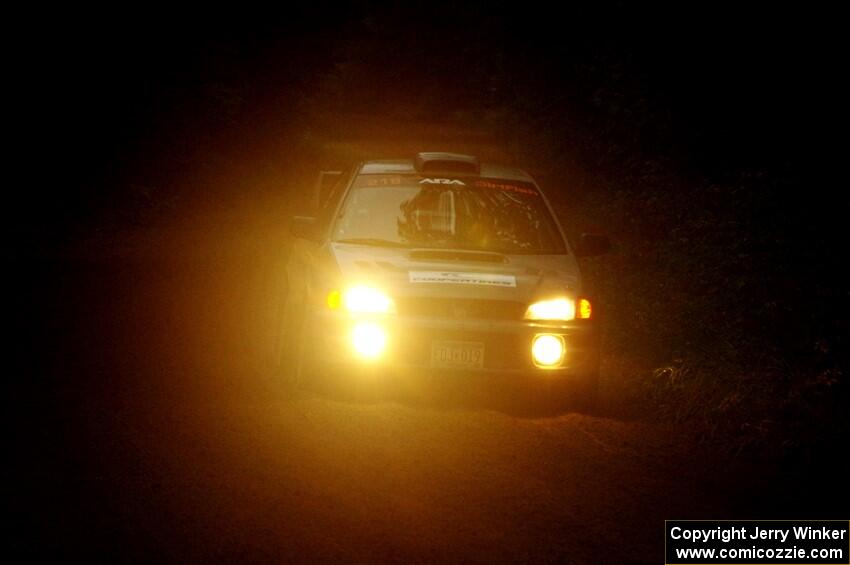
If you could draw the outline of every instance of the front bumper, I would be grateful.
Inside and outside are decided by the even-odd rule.
[[[354,318],[344,313],[324,310],[309,314],[305,326],[305,352],[313,363],[326,366],[348,367],[353,369],[390,368],[448,371],[456,369],[432,366],[432,348],[435,342],[446,341],[479,343],[484,345],[483,367],[474,369],[460,367],[456,370],[481,374],[534,375],[542,379],[554,379],[595,372],[599,361],[599,336],[595,323],[585,320],[551,323],[509,320],[449,319],[421,317],[389,316],[366,318]],[[385,352],[377,359],[365,360],[356,354],[352,345],[351,335],[354,324],[365,319],[380,325],[386,331],[387,339]],[[565,344],[565,354],[562,362],[555,368],[539,368],[533,361],[531,349],[533,337],[544,333],[562,336]]]

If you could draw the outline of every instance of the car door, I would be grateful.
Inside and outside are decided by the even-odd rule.
[[[311,282],[319,265],[323,248],[327,243],[329,230],[337,211],[341,199],[350,183],[352,176],[352,169],[344,172],[330,190],[324,192],[326,196],[320,204],[311,233],[305,236],[294,237],[286,266],[286,298],[284,302],[281,315],[283,327],[281,334],[296,334],[302,330],[305,307],[310,301]],[[317,190],[321,190],[321,183],[317,183]]]

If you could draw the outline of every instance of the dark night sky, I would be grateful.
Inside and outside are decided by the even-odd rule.
[[[763,4],[634,5],[611,1],[595,6],[575,5],[555,9],[530,6],[493,8],[480,3],[462,6],[386,8],[374,3],[268,11],[245,8],[237,12],[148,8],[104,14],[94,10],[47,14],[28,21],[19,93],[25,132],[39,163],[48,160],[62,182],[53,191],[59,217],[72,208],[94,207],[127,176],[143,171],[168,174],[182,145],[204,136],[228,135],[237,127],[243,138],[260,137],[283,127],[293,118],[295,106],[338,61],[357,57],[361,45],[366,45],[363,83],[348,84],[350,99],[363,99],[357,110],[382,111],[369,106],[369,99],[403,97],[413,92],[438,92],[429,102],[434,115],[495,104],[563,104],[565,115],[578,116],[591,131],[599,122],[593,100],[607,94],[603,111],[619,110],[617,135],[638,154],[671,157],[677,165],[701,175],[721,177],[748,168],[765,168],[795,175],[823,155],[838,105],[834,85],[838,71],[836,20],[828,15]],[[235,92],[241,101],[238,123],[221,116],[221,107],[208,105],[211,89],[220,98]]]
[[[844,243],[849,208],[840,165],[847,100],[843,91],[845,20],[825,4],[785,7],[776,2],[635,3],[606,0],[558,5],[406,2],[390,8],[379,2],[281,4],[272,10],[235,2],[227,8],[156,6],[37,8],[7,17],[6,111],[13,148],[8,166],[21,180],[6,183],[5,263],[10,265],[14,329],[12,445],[18,478],[7,481],[16,523],[52,540],[43,547],[11,532],[20,549],[81,557],[105,549],[151,562],[145,542],[163,550],[246,550],[245,539],[272,551],[296,538],[302,516],[324,541],[355,522],[387,543],[374,509],[388,503],[415,513],[434,502],[472,510],[477,489],[483,501],[474,516],[507,524],[475,542],[555,530],[545,551],[569,552],[562,538],[592,535],[594,548],[632,527],[632,539],[700,499],[693,517],[835,517],[846,479],[836,446],[846,445],[850,330]],[[614,399],[639,415],[606,427],[607,417],[511,428],[472,416],[466,434],[483,439],[457,443],[461,412],[434,410],[431,419],[404,416],[397,430],[382,414],[373,427],[361,425],[368,410],[324,409],[288,417],[277,407],[280,380],[266,377],[281,304],[289,218],[297,209],[334,139],[327,131],[353,114],[391,123],[442,124],[450,134],[484,123],[540,182],[572,236],[590,230],[611,234],[613,253],[582,265],[605,335]],[[776,468],[781,480],[727,466],[724,457],[675,456],[643,424],[652,421],[688,434],[688,440]],[[411,544],[423,532],[450,532],[439,504],[418,529],[388,512],[389,529]],[[355,491],[343,522],[321,520],[338,509],[333,491]],[[714,506],[725,481],[743,494],[734,504]],[[451,478],[451,488],[418,491],[415,479],[440,485],[440,474]],[[457,511],[458,536],[479,526]],[[560,475],[561,464],[596,486]],[[691,483],[690,466],[712,480]],[[391,488],[368,492],[376,476]],[[534,556],[536,541],[512,555]],[[659,464],[672,476],[654,476]]]

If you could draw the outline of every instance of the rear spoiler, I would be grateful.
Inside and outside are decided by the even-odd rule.
[[[435,152],[419,152],[414,159],[414,165],[416,170],[421,173],[440,172],[478,174],[480,173],[480,164],[478,158],[474,156],[453,153]]]

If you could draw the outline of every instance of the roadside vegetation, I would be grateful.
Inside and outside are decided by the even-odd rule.
[[[334,54],[335,63],[303,98],[303,108],[315,121],[314,140],[341,133],[338,113],[369,117],[399,138],[416,141],[416,123],[430,123],[430,132],[467,132],[453,147],[482,145],[469,131],[487,132],[492,145],[540,179],[575,238],[583,231],[605,231],[615,239],[613,254],[587,261],[586,269],[605,317],[613,369],[630,373],[610,376],[617,394],[628,394],[629,412],[686,426],[694,437],[734,454],[781,458],[802,464],[837,447],[847,436],[847,289],[839,277],[843,253],[837,248],[849,202],[826,189],[812,164],[818,160],[809,143],[821,101],[801,85],[787,83],[788,72],[815,72],[780,65],[781,58],[756,60],[749,50],[747,25],[730,32],[728,50],[708,50],[682,36],[689,53],[637,47],[636,29],[614,27],[629,48],[615,40],[570,41],[537,27],[534,49],[520,24],[505,30],[495,18],[473,27],[444,26],[438,39],[422,37],[389,14],[366,21],[343,40]],[[388,69],[408,69],[402,59],[413,50],[438,54],[425,74],[416,69],[386,81]],[[379,31],[392,23],[399,49],[387,53]],[[496,55],[489,50],[493,35],[506,42]],[[454,69],[467,69],[462,79],[446,84]],[[723,90],[718,81],[736,86],[733,91]]]
[[[109,169],[85,179],[85,193],[39,208],[40,222],[58,232],[56,218],[78,226],[124,229],[191,215],[197,205],[250,208],[258,197],[279,194],[284,175],[298,174],[309,184],[311,170],[391,146],[400,157],[418,149],[466,150],[523,165],[542,182],[575,238],[583,231],[607,231],[616,243],[612,255],[587,261],[586,269],[607,326],[613,386],[629,399],[618,404],[632,414],[687,426],[701,440],[733,453],[767,455],[803,462],[846,442],[848,422],[848,293],[842,274],[848,199],[823,179],[817,125],[829,122],[827,90],[808,87],[822,69],[782,51],[780,37],[757,36],[773,50],[764,58],[746,21],[727,31],[722,47],[688,31],[665,30],[665,41],[646,41],[649,30],[631,25],[637,14],[651,21],[647,8],[599,6],[575,14],[575,22],[543,22],[537,13],[506,16],[472,3],[432,28],[391,9],[362,18],[289,54],[222,42],[191,65],[162,54],[174,79],[144,102],[157,111],[135,117],[144,125],[115,137],[103,121],[103,148],[80,148],[80,155],[89,159],[107,146],[116,156]],[[129,72],[111,79],[135,88],[146,76]],[[287,215],[298,206],[290,201],[266,212]],[[40,224],[22,214],[18,221],[36,235]],[[68,163],[85,170],[88,161],[70,157]],[[587,28],[581,36],[564,32],[576,26]]]

